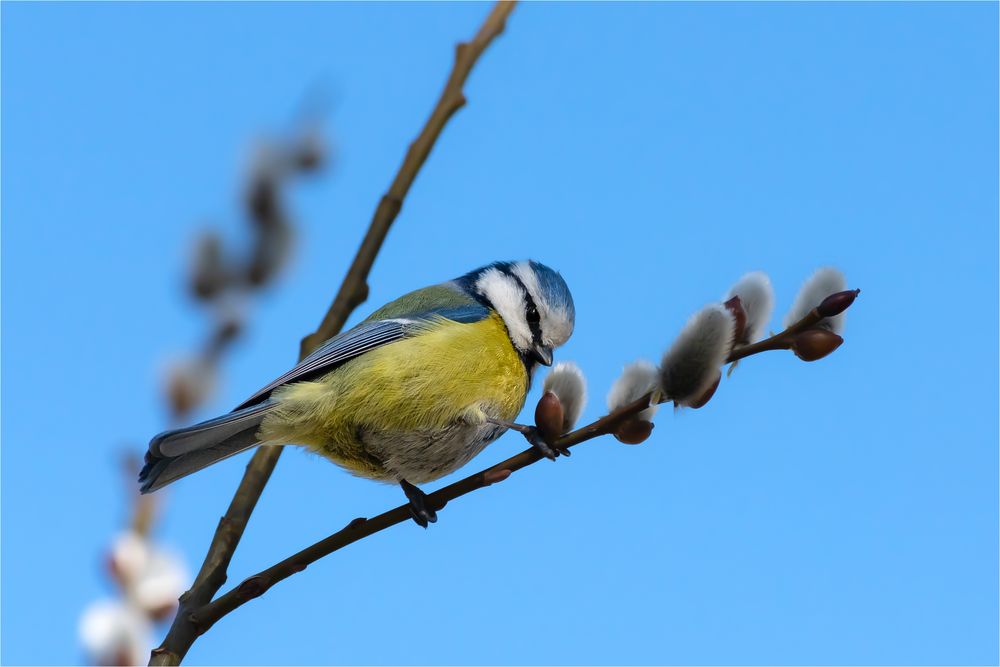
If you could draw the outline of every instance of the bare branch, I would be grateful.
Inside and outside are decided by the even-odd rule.
[[[765,351],[785,349],[791,349],[796,335],[813,327],[826,317],[819,312],[819,306],[808,312],[802,319],[791,325],[783,331],[759,342],[735,348],[728,357],[727,363],[734,362],[746,357]],[[855,292],[860,294],[860,289]]]
[[[406,195],[444,127],[453,114],[465,104],[464,83],[480,56],[493,40],[503,32],[507,18],[516,3],[502,0],[494,6],[472,41],[458,44],[453,68],[439,100],[418,136],[411,145],[389,189],[379,202],[368,230],[336,297],[316,331],[303,339],[300,348],[300,360],[321,343],[340,331],[352,311],[368,298],[367,277],[390,227],[398,215]],[[228,510],[220,521],[203,564],[190,590],[181,596],[179,608],[169,632],[160,646],[152,652],[150,665],[179,665],[197,637],[207,629],[194,612],[208,604],[226,581],[227,569],[257,502],[280,456],[281,447],[259,448],[251,460]]]

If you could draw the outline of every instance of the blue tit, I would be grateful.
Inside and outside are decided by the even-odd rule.
[[[289,371],[261,389],[227,415],[185,428],[163,432],[152,439],[139,479],[142,493],[150,492],[223,459],[258,445],[296,444],[309,448],[358,476],[401,485],[410,502],[411,513],[421,526],[437,519],[417,485],[433,481],[462,467],[502,434],[523,408],[536,364],[551,365],[553,349],[567,342],[574,328],[575,310],[570,291],[560,274],[536,261],[495,262],[451,281],[414,291],[383,306],[355,327],[328,340]],[[535,445],[551,456],[541,441]]]

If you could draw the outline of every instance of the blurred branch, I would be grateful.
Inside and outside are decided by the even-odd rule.
[[[368,292],[367,277],[390,227],[398,215],[406,195],[444,127],[453,114],[465,104],[464,84],[473,67],[489,44],[502,33],[514,3],[501,0],[493,8],[473,39],[457,46],[453,68],[441,96],[420,133],[411,145],[389,189],[379,202],[368,230],[334,300],[316,331],[303,339],[300,346],[300,361],[320,344],[340,331],[352,311],[367,299]],[[199,635],[207,629],[198,619],[195,612],[208,604],[226,581],[227,569],[253,511],[282,451],[280,447],[259,448],[251,460],[227,511],[220,521],[203,564],[190,590],[180,597],[180,605],[172,626],[160,646],[152,652],[150,665],[178,665]]]
[[[131,451],[125,451],[123,455],[123,470],[125,478],[128,483],[126,487],[132,500],[132,514],[129,524],[130,528],[135,534],[145,537],[149,535],[156,517],[157,501],[150,494],[142,495],[137,492],[135,482],[141,468],[141,459]]]
[[[246,327],[241,306],[251,292],[262,290],[274,280],[287,263],[294,229],[281,195],[293,177],[320,167],[325,154],[315,126],[292,137],[262,145],[253,163],[244,200],[250,231],[249,252],[225,254],[222,237],[207,230],[197,242],[185,285],[199,302],[208,306],[212,324],[196,352],[170,366],[162,394],[172,423],[182,422],[211,396],[222,358]],[[151,539],[158,497],[139,494],[134,482],[142,465],[135,455],[127,455],[123,468],[128,479],[127,494],[133,499],[129,530],[116,538],[107,561],[121,597],[112,601],[98,601],[88,606],[81,617],[81,638],[94,664],[130,665],[146,663],[153,624],[173,618],[178,596],[188,585],[187,574]]]
[[[188,280],[191,293],[197,300],[211,307],[214,323],[201,348],[192,359],[171,368],[166,388],[166,393],[173,423],[182,422],[209,397],[223,356],[243,332],[245,325],[241,306],[248,294],[262,290],[275,280],[288,261],[294,235],[292,219],[284,199],[284,192],[293,178],[317,170],[325,161],[325,151],[316,127],[299,129],[297,136],[267,141],[261,145],[252,165],[243,201],[251,236],[249,249],[244,256],[224,252],[222,237],[212,231],[206,231],[197,242]]]
[[[356,518],[342,529],[272,566],[250,577],[211,603],[191,612],[191,621],[202,634],[223,617],[249,601],[263,594],[276,583],[306,569],[308,565],[359,540],[411,519],[409,505],[402,505],[371,518]],[[449,502],[474,491],[506,479],[514,472],[540,461],[543,457],[536,448],[531,448],[428,495],[429,502],[435,510],[440,510]],[[620,426],[648,408],[655,402],[662,402],[671,398],[656,396],[656,392],[649,392],[632,402],[591,423],[554,440],[549,444],[553,449],[564,450],[604,435],[614,434]],[[766,351],[790,348],[789,342],[796,334],[812,327],[825,317],[814,308],[801,320],[780,333],[756,344],[735,348],[725,361],[730,362]],[[535,429],[526,426],[514,425],[515,429],[527,435]]]
[[[172,617],[177,605],[177,597],[188,584],[187,573],[182,560],[151,537],[160,499],[149,495],[140,495],[134,483],[142,462],[133,450],[124,450],[121,462],[123,488],[131,506],[131,516],[125,529],[114,536],[105,553],[104,568],[115,589],[115,596],[95,599],[83,609],[79,621],[79,638],[90,663],[96,665],[139,665],[145,662],[152,641],[151,634],[155,625]]]

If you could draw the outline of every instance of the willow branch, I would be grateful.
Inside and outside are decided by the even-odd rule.
[[[813,308],[802,319],[788,327],[783,331],[759,342],[734,348],[725,362],[730,363],[755,354],[766,351],[790,349],[794,338],[797,334],[813,327],[825,318],[820,314],[817,308]]]
[[[214,601],[193,612],[191,621],[204,633],[222,618],[249,601],[262,595],[275,584],[306,569],[308,565],[353,543],[400,523],[409,521],[411,517],[408,506],[404,504],[371,518],[355,518],[342,529],[272,566],[250,577]],[[449,502],[474,491],[504,480],[514,472],[540,461],[543,457],[533,447],[428,495],[429,501],[434,510],[440,510]],[[562,436],[550,444],[555,449],[567,449],[598,437],[614,433],[618,426],[650,407],[655,392],[651,392],[589,424]],[[780,333],[758,343],[734,349],[727,359],[727,363],[770,350],[789,349],[793,336],[817,324],[823,317],[814,309],[801,320]]]
[[[462,90],[469,74],[483,52],[502,32],[515,3],[502,0],[495,5],[472,40],[457,46],[454,65],[442,94],[420,133],[410,146],[401,165],[386,194],[381,198],[365,236],[334,300],[316,331],[303,339],[300,346],[300,360],[320,344],[340,331],[353,310],[366,300],[368,295],[367,278],[390,227],[400,211],[405,197],[447,122],[467,102]],[[195,611],[207,606],[226,581],[228,567],[253,511],[282,451],[280,447],[259,448],[251,460],[229,507],[219,523],[205,559],[192,587],[183,595],[173,623],[161,645],[152,652],[150,665],[179,665],[198,636],[207,630]]]

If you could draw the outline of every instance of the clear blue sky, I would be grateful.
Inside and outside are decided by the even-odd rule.
[[[188,655],[191,663],[686,663],[917,664],[996,663],[998,654],[998,131],[997,4],[707,4],[533,4],[520,7],[467,84],[468,106],[454,118],[422,172],[373,270],[371,299],[353,318],[410,289],[447,279],[493,259],[535,257],[561,270],[577,299],[577,331],[558,358],[578,361],[592,384],[586,418],[602,415],[604,394],[624,362],[657,357],[689,316],[750,269],[769,271],[777,291],[776,327],[803,279],[820,264],[838,265],[864,294],[848,317],[845,345],[815,365],[778,353],[746,361],[703,411],[661,414],[652,440],[637,448],[597,440],[557,463],[544,462],[447,507],[430,531],[402,525],[322,561],[221,622]],[[336,170],[294,191],[300,235],[295,265],[255,308],[252,328],[225,364],[224,384],[204,416],[224,411],[285,369],[326,308],[380,196],[442,86],[456,41],[471,35],[489,7],[479,4],[2,4],[2,660],[6,663],[66,663],[81,660],[75,629],[81,608],[111,590],[100,571],[102,551],[125,517],[116,453],[127,443],[139,450],[166,422],[157,384],[165,360],[198,344],[206,321],[180,288],[188,244],[207,218],[239,231],[238,191],[250,142],[260,131],[288,125],[307,90],[324,86],[333,100],[328,119],[340,150]],[[351,477],[320,459],[292,450],[284,456],[230,569],[233,583],[357,517],[400,503],[399,490]],[[242,472],[245,457],[215,467],[171,488],[160,536],[198,563]],[[524,448],[520,438],[507,435],[472,464],[476,469]]]

